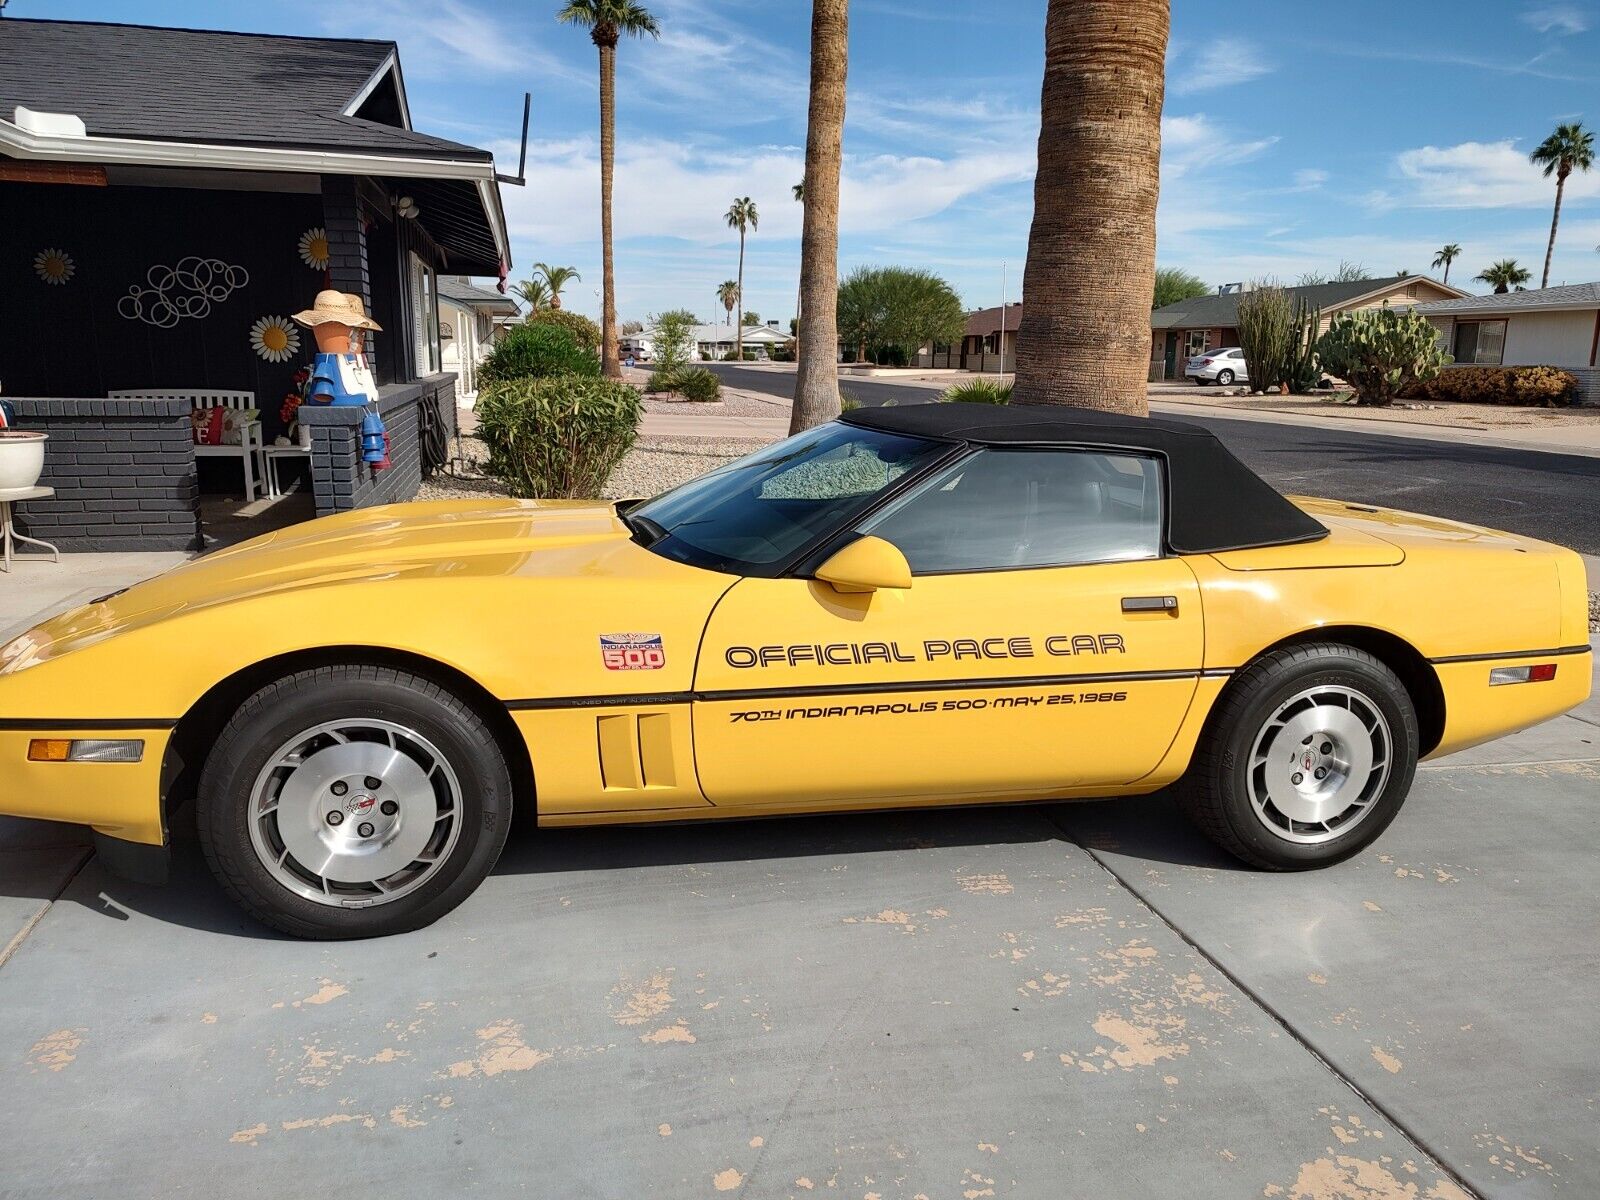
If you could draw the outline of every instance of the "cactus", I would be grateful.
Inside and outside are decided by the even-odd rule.
[[[1441,367],[1453,361],[1439,346],[1437,332],[1428,320],[1410,309],[1394,310],[1386,306],[1339,316],[1317,342],[1316,350],[1324,369],[1350,383],[1357,392],[1358,404],[1380,406],[1390,405],[1402,388],[1415,380],[1427,381],[1437,375]]]
[[[1245,294],[1239,302],[1238,313],[1239,344],[1244,353],[1251,390],[1264,391],[1279,386],[1284,377],[1284,368],[1291,350],[1295,314],[1283,289],[1276,286],[1261,286]]]
[[[1315,388],[1322,375],[1317,354],[1318,332],[1321,320],[1320,308],[1311,305],[1302,297],[1296,303],[1290,347],[1283,374],[1283,380],[1294,394],[1308,393]]]

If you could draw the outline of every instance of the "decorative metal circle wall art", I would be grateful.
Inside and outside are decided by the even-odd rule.
[[[74,261],[66,251],[56,248],[44,248],[37,253],[33,260],[33,269],[41,281],[50,285],[65,285],[74,276],[76,269]]]
[[[324,227],[312,227],[301,234],[298,243],[299,256],[306,266],[316,270],[325,270],[329,265],[330,253],[327,235]]]
[[[276,314],[260,317],[251,327],[249,336],[252,348],[259,357],[269,362],[285,362],[298,354],[300,347],[299,331],[288,318]]]
[[[219,259],[188,256],[171,266],[154,265],[146,272],[146,285],[133,284],[118,302],[117,311],[124,319],[135,320],[160,328],[172,328],[185,319],[202,319],[210,314],[212,305],[226,300],[236,290],[249,283],[249,273],[244,267],[228,264]]]

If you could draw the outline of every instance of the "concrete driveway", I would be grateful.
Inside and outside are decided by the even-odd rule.
[[[1189,831],[1165,800],[774,821],[701,828],[517,832],[495,876],[459,911],[429,930],[381,941],[330,945],[286,941],[250,923],[221,896],[188,843],[169,888],[145,889],[107,876],[70,828],[11,821],[0,841],[0,1196],[285,1196],[331,1190],[409,1198],[455,1191],[571,1197],[1147,1197],[1164,1195],[1384,1200],[1600,1194],[1600,1039],[1594,1034],[1600,701],[1584,713],[1423,769],[1406,811],[1371,851],[1334,870],[1282,877],[1241,870]]]

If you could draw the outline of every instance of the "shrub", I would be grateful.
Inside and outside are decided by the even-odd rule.
[[[1355,388],[1359,405],[1388,406],[1408,383],[1431,380],[1450,359],[1439,346],[1436,328],[1424,317],[1411,310],[1397,310],[1385,307],[1339,315],[1318,341],[1317,354],[1324,370],[1347,381]]]
[[[694,315],[686,310],[680,309],[666,311],[654,318],[653,346],[658,372],[670,372],[683,366],[692,359],[695,349],[693,332],[696,322]]]
[[[598,377],[601,371],[600,362],[593,352],[582,347],[570,331],[558,325],[546,323],[525,323],[511,328],[495,343],[479,369],[479,380],[485,383],[499,382],[522,378],[540,379],[566,375]]]
[[[679,366],[659,368],[652,373],[646,385],[646,391],[650,393],[673,392],[690,401],[701,402],[714,402],[720,400],[720,378],[714,373],[703,367]]]
[[[524,323],[528,325],[546,325],[565,329],[573,335],[579,346],[598,355],[600,349],[601,331],[596,322],[585,316],[562,309],[542,307],[529,314]]]
[[[1400,393],[1401,398],[1443,402],[1454,402],[1522,406],[1556,407],[1572,404],[1579,385],[1576,375],[1553,366],[1523,366],[1503,367],[1463,365],[1440,373],[1429,380],[1410,383]]]
[[[957,402],[1005,405],[1011,402],[1013,387],[1010,383],[1001,383],[993,379],[983,377],[957,384],[946,390],[938,398],[938,402]]]
[[[771,352],[773,361],[778,362],[793,362],[797,360],[797,340],[792,337],[783,343],[774,347]]]
[[[610,474],[635,443],[642,410],[638,391],[626,384],[596,377],[566,376],[542,379],[519,378],[489,383],[481,390],[476,408],[480,436],[488,450],[488,471],[505,483],[512,495],[525,498],[592,498],[600,495]]]

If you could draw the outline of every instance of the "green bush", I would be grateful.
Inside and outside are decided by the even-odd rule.
[[[771,353],[774,362],[793,362],[797,360],[797,340],[793,336],[783,343],[774,347]]]
[[[648,393],[675,393],[690,401],[701,402],[714,402],[720,400],[720,379],[716,374],[703,367],[680,366],[668,368],[659,368],[651,373],[645,389]]]
[[[479,369],[479,381],[490,383],[524,378],[541,379],[565,375],[599,377],[601,370],[600,362],[593,352],[580,346],[572,332],[558,325],[543,323],[525,324],[511,328],[495,343]]]
[[[1431,401],[1520,406],[1558,407],[1574,403],[1580,381],[1572,373],[1552,366],[1523,366],[1503,367],[1464,365],[1447,370],[1428,380],[1410,383],[1400,393],[1401,398]]]
[[[476,408],[480,436],[489,451],[487,470],[506,484],[512,495],[525,498],[598,498],[615,467],[633,446],[643,410],[638,391],[627,384],[595,377],[566,376],[542,379],[521,378],[489,383],[481,389]]]
[[[982,377],[954,385],[939,395],[938,402],[957,402],[1005,405],[1011,402],[1013,386],[987,377]]]
[[[580,314],[557,308],[543,307],[531,313],[525,320],[525,325],[544,325],[564,329],[573,335],[579,346],[598,355],[600,350],[601,330],[595,321]]]
[[[1413,381],[1427,382],[1452,360],[1439,347],[1437,329],[1424,317],[1409,309],[1399,310],[1382,307],[1337,316],[1317,343],[1316,352],[1323,369],[1354,386],[1359,405],[1387,406]]]

